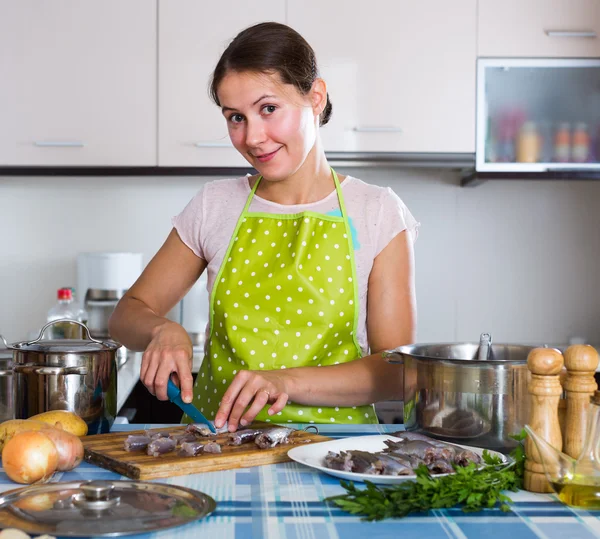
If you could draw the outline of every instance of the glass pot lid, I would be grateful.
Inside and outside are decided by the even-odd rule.
[[[0,528],[16,528],[31,534],[51,534],[57,536],[79,537],[100,536],[121,536],[161,530],[185,524],[202,518],[213,512],[216,507],[214,499],[199,491],[178,486],[152,482],[119,480],[112,481],[99,480],[51,483],[26,487],[2,493],[0,497]]]

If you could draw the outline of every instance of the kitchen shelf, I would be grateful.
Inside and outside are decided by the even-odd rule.
[[[170,167],[160,166],[146,167],[142,166],[118,167],[90,166],[0,166],[0,176],[151,176],[225,176],[251,174],[256,172],[252,167],[196,167],[192,166]],[[475,161],[474,153],[415,153],[393,152],[325,152],[330,163],[335,166],[346,166],[357,167],[376,166],[413,168],[473,169]]]
[[[461,187],[474,187],[488,180],[533,180],[592,181],[600,180],[600,170],[596,170],[584,171],[580,170],[576,171],[556,171],[536,172],[516,172],[512,173],[502,172],[480,172],[472,171],[462,176],[461,183]]]

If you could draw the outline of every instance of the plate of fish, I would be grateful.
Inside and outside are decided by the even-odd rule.
[[[482,454],[485,449],[443,442],[417,433],[400,431],[392,434],[384,435],[370,435],[346,438],[297,447],[288,451],[288,455],[292,460],[339,478],[354,481],[369,481],[376,484],[395,484],[416,478],[414,469],[423,463],[433,476],[439,477],[455,473],[454,466],[467,466],[472,462],[483,465]],[[490,455],[499,457],[504,464],[509,462],[508,457],[496,451],[488,450]]]

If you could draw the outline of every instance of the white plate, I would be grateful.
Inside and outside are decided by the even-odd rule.
[[[325,457],[329,451],[337,452],[351,450],[359,450],[371,452],[379,452],[386,448],[384,440],[401,441],[401,439],[390,435],[369,435],[365,436],[346,438],[295,447],[288,451],[288,455],[292,460],[336,477],[357,482],[369,481],[376,484],[396,484],[409,480],[414,480],[415,476],[389,476],[364,474],[331,469],[325,466]],[[450,444],[470,450],[481,456],[485,449],[457,444]],[[499,452],[488,450],[490,455],[500,457],[503,463],[508,463],[508,458]],[[442,477],[449,474],[436,474],[432,477]]]

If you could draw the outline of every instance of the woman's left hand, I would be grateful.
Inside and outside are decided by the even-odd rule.
[[[245,426],[252,422],[265,405],[272,403],[268,411],[268,415],[273,415],[281,411],[286,405],[288,401],[288,394],[286,387],[284,373],[279,371],[259,371],[241,370],[235,377],[223,396],[215,418],[215,427],[221,428],[227,419],[229,431],[233,432],[238,429],[238,425]]]

